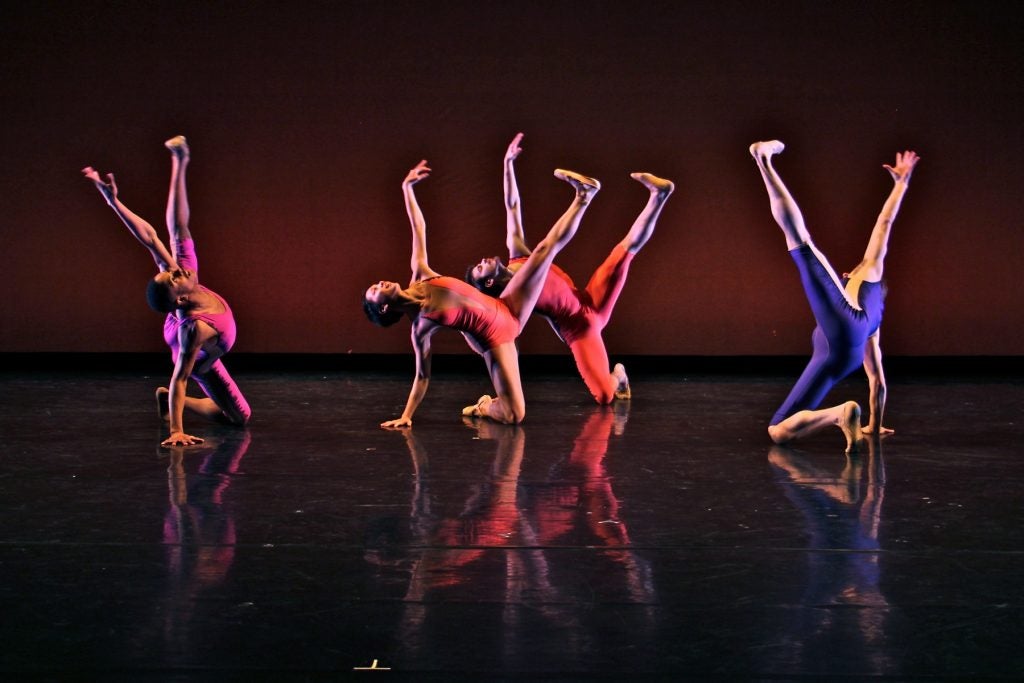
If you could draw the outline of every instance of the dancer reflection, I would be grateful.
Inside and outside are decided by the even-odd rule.
[[[402,416],[380,424],[386,428],[411,427],[413,415],[426,394],[431,375],[431,337],[439,328],[448,327],[462,333],[470,347],[484,358],[496,393],[495,397],[482,396],[475,405],[464,410],[463,414],[485,417],[504,423],[519,423],[525,418],[525,404],[518,367],[518,355],[515,343],[534,307],[553,259],[574,235],[585,210],[600,187],[596,180],[568,171],[556,170],[555,175],[575,188],[575,196],[570,206],[498,298],[487,297],[457,278],[442,276],[429,265],[426,244],[426,225],[414,192],[414,185],[429,176],[430,170],[425,159],[408,172],[402,187],[412,231],[411,283],[404,289],[396,282],[382,281],[369,287],[364,294],[364,309],[369,319],[378,325],[389,326],[407,315],[412,323],[412,344],[416,359],[416,374]]]
[[[632,259],[652,236],[658,217],[674,186],[672,182],[647,173],[632,173],[631,177],[642,184],[649,192],[648,201],[628,232],[593,274],[584,289],[577,288],[570,277],[556,265],[551,265],[534,311],[546,318],[557,335],[569,346],[581,377],[598,403],[607,404],[616,399],[630,399],[631,391],[625,369],[621,363],[611,368],[602,333],[609,321],[626,280]],[[506,244],[508,251],[507,266],[496,256],[483,259],[467,271],[466,280],[482,291],[493,296],[499,296],[532,253],[526,242],[514,163],[521,151],[520,145],[523,135],[519,132],[510,143],[504,157],[504,187],[506,214]]]
[[[791,449],[776,445],[770,451],[769,462],[781,485],[785,495],[800,513],[808,539],[807,578],[801,602],[800,618],[781,644],[787,663],[799,671],[813,674],[833,671],[835,652],[844,652],[843,658],[866,665],[873,674],[892,672],[885,631],[888,603],[880,588],[881,577],[879,532],[885,489],[885,471],[880,438],[876,435],[866,439],[868,453],[847,455],[841,472],[829,471],[809,461]]]
[[[635,603],[649,603],[653,601],[654,590],[648,563],[632,550],[627,524],[619,516],[619,501],[612,488],[612,479],[606,468],[605,461],[612,433],[622,435],[628,414],[628,404],[617,404],[614,409],[610,407],[594,408],[584,422],[568,456],[554,465],[549,472],[547,484],[536,491],[530,509],[537,531],[537,542],[542,546],[577,545],[607,549],[598,556],[612,564],[603,574],[609,588],[617,587],[620,576],[626,593],[620,599]]]
[[[216,602],[216,592],[223,583],[234,561],[237,537],[234,515],[225,496],[250,445],[251,435],[246,431],[230,434],[205,456],[193,476],[186,475],[184,461],[185,447],[171,446],[168,473],[169,506],[164,519],[162,539],[166,554],[168,580],[163,615],[162,632],[170,657],[186,657],[205,635],[193,628],[194,614],[209,601]],[[206,620],[195,620],[198,625],[206,624]]]
[[[778,141],[753,143],[750,149],[767,189],[773,216],[783,232],[817,324],[812,337],[813,356],[794,388],[771,420],[768,430],[773,442],[784,443],[836,425],[843,431],[848,452],[857,449],[863,433],[892,433],[883,424],[886,390],[879,331],[883,309],[883,269],[891,228],[919,157],[912,151],[897,153],[894,166],[884,165],[894,181],[894,185],[877,219],[861,262],[841,280],[812,240],[798,206],[774,168],[771,159],[784,150],[784,144]],[[861,407],[853,400],[827,409],[816,409],[831,388],[861,364],[865,367],[870,389],[868,424],[861,429]]]
[[[459,623],[458,628],[479,628],[500,634],[502,655],[511,667],[522,667],[523,657],[539,657],[531,635],[535,627],[567,634],[557,646],[564,655],[567,647],[583,657],[599,648],[595,640],[616,631],[605,626],[589,629],[583,613],[567,606],[595,600],[595,590],[604,602],[639,605],[628,613],[628,630],[631,634],[646,633],[653,627],[655,597],[649,564],[632,550],[627,526],[618,513],[619,506],[603,463],[612,433],[623,430],[626,411],[603,406],[587,417],[575,440],[570,454],[552,468],[548,481],[530,484],[521,482],[526,436],[523,428],[481,420],[466,420],[482,442],[494,444],[495,454],[486,475],[471,487],[469,495],[445,496],[440,489],[447,481],[434,475],[426,448],[413,429],[402,431],[413,463],[414,483],[408,525],[381,518],[370,524],[367,561],[407,578],[402,619],[397,638],[407,657],[428,657],[436,664],[441,652],[451,651],[448,610],[430,610],[433,604],[497,602],[501,604],[501,624]]]
[[[429,657],[435,664],[442,652],[450,651],[450,631],[440,620],[447,614],[429,610],[435,602],[491,600],[495,595],[504,605],[500,624],[488,623],[481,628],[503,634],[502,647],[515,649],[520,638],[513,613],[525,600],[539,600],[542,614],[550,613],[548,605],[560,603],[549,581],[544,549],[529,547],[531,534],[520,511],[519,480],[526,438],[522,427],[466,418],[481,440],[494,443],[495,455],[487,472],[460,505],[451,510],[451,500],[435,490],[439,482],[433,478],[428,452],[414,430],[402,430],[413,463],[414,486],[407,531],[388,520],[375,520],[371,527],[367,560],[384,568],[397,566],[408,579],[403,601],[403,615],[397,638],[407,657]],[[407,565],[405,552],[388,552],[406,545],[419,551]]]
[[[117,216],[154,258],[159,272],[149,283],[146,294],[150,307],[165,314],[164,338],[172,353],[174,368],[168,388],[158,388],[156,394],[158,409],[162,417],[169,420],[169,437],[162,442],[166,446],[202,443],[203,439],[184,432],[183,413],[185,408],[209,419],[223,419],[235,425],[244,425],[251,416],[250,407],[220,359],[234,344],[237,330],[231,309],[220,295],[199,283],[196,253],[189,226],[190,211],[186,188],[186,170],[190,160],[190,150],[183,135],[164,142],[171,155],[171,177],[166,210],[166,221],[171,248],[170,252],[150,224],[129,209],[120,201],[113,173],[107,173],[105,182],[94,168],[86,167],[82,172],[96,187]],[[205,399],[186,396],[187,381],[194,378],[205,394]]]

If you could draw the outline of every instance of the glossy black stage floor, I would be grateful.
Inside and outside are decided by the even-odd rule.
[[[890,377],[890,423],[898,432],[854,458],[844,457],[839,431],[802,442],[797,449],[771,447],[764,425],[795,375],[642,375],[633,377],[634,399],[610,408],[596,407],[573,375],[527,375],[528,418],[518,429],[462,419],[459,410],[489,388],[483,373],[438,373],[411,432],[383,431],[376,424],[399,413],[410,383],[406,375],[359,372],[240,372],[237,378],[255,408],[247,430],[188,420],[189,430],[207,438],[205,446],[168,451],[157,446],[163,433],[150,396],[161,377],[136,372],[43,374],[29,368],[0,373],[0,673],[4,680],[481,680],[701,680],[1015,679],[1024,671],[1024,542],[1023,385],[1017,377]],[[848,379],[838,393],[864,400],[864,382]]]

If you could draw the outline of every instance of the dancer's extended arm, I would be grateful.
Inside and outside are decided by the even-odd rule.
[[[881,280],[891,227],[900,208],[902,199],[908,188],[910,177],[919,158],[914,151],[897,152],[895,166],[883,165],[894,181],[894,185],[876,221],[860,267],[865,269],[863,276],[866,281],[876,282]]]
[[[107,203],[139,242],[149,250],[160,271],[164,271],[176,269],[178,265],[165,245],[161,241],[152,225],[127,208],[118,197],[118,192],[113,172],[108,174],[106,183],[101,179],[99,173],[91,167],[82,168],[83,176],[92,181]]]
[[[504,195],[506,214],[506,243],[509,258],[528,256],[532,251],[526,243],[522,220],[521,204],[514,167],[514,161],[522,151],[520,144],[523,137],[523,133],[518,133],[510,143],[504,156],[503,165]]]
[[[407,213],[410,221],[412,236],[412,249],[410,265],[411,269],[411,283],[440,275],[429,266],[426,243],[426,230],[425,221],[414,192],[413,187],[416,183],[428,177],[431,170],[427,165],[426,159],[422,161],[409,171],[402,184]]]
[[[887,390],[882,361],[882,353],[880,345],[880,331],[868,338],[864,353],[863,365],[868,379],[869,389],[869,417],[868,424],[861,430],[866,433],[888,434],[893,433],[892,429],[883,426],[883,417]]]

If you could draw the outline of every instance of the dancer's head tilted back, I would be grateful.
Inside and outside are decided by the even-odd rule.
[[[151,308],[160,313],[169,313],[188,304],[189,296],[195,289],[198,283],[195,271],[179,267],[174,269],[160,272],[148,282],[146,290],[147,301]]]
[[[397,301],[401,288],[396,282],[381,281],[372,285],[365,290],[362,299],[363,310],[369,320],[378,326],[387,327],[397,323],[403,316],[402,311],[391,305]]]
[[[514,274],[497,256],[483,258],[477,263],[468,267],[463,279],[480,291],[493,297],[498,297],[502,292]]]

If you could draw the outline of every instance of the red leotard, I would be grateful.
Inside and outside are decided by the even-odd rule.
[[[421,282],[428,290],[428,296],[433,288],[446,290],[448,300],[455,303],[443,308],[423,313],[424,317],[438,324],[458,331],[471,337],[484,350],[488,350],[501,344],[513,341],[518,337],[520,330],[519,322],[503,301],[483,294],[467,283],[449,276],[438,276]]]
[[[615,387],[610,379],[609,361],[601,333],[608,322],[626,279],[633,255],[619,243],[592,276],[585,289],[579,289],[565,272],[552,264],[534,310],[548,319],[558,334],[571,349],[581,376],[596,400],[602,404],[610,403],[614,398]],[[525,262],[526,256],[510,259],[509,265]]]

